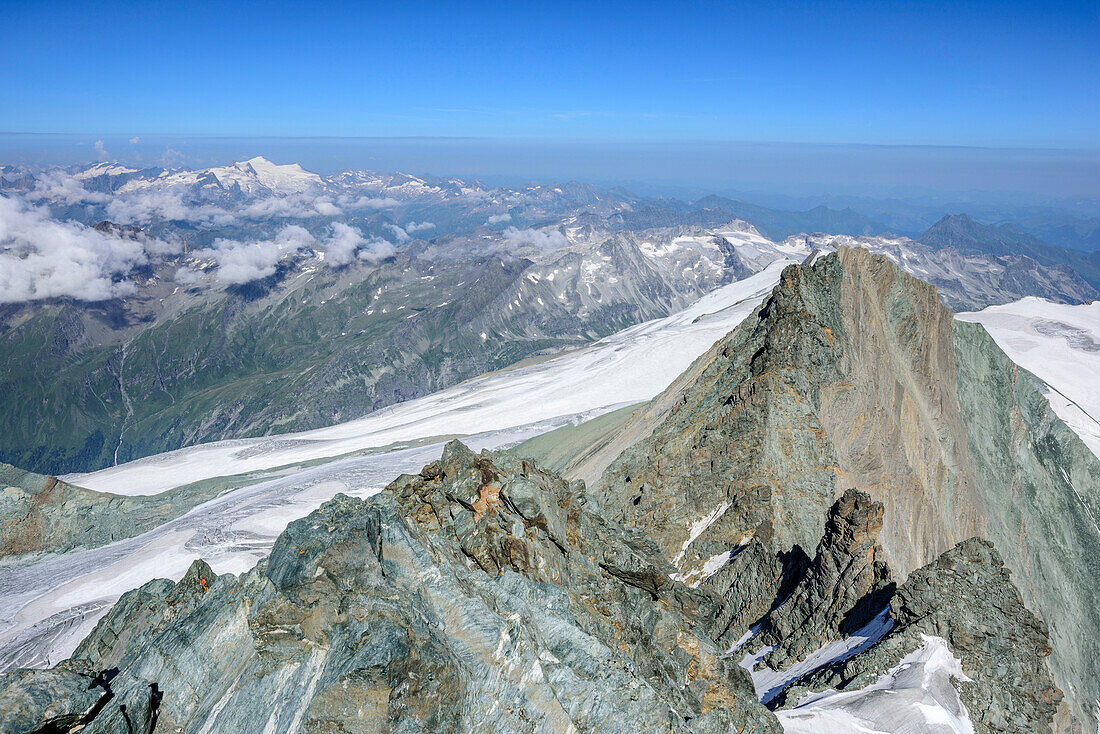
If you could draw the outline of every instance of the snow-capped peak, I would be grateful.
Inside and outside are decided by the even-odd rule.
[[[93,178],[105,175],[115,176],[136,173],[137,169],[130,168],[120,164],[111,162],[101,162],[74,174],[74,178],[81,180]]]

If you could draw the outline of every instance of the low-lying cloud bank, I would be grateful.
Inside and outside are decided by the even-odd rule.
[[[514,227],[509,227],[503,231],[503,236],[508,244],[515,247],[526,246],[531,246],[546,250],[555,250],[566,246],[570,243],[564,233],[559,230],[550,230],[546,231],[531,229],[520,230]]]
[[[342,197],[336,202],[329,195],[303,192],[270,195],[246,200],[235,206],[198,197],[186,186],[169,186],[116,191],[109,193],[88,190],[83,179],[62,170],[49,170],[38,175],[33,189],[24,195],[27,200],[59,206],[89,205],[102,207],[106,217],[119,223],[144,225],[159,221],[185,222],[202,226],[228,226],[245,222],[256,222],[274,218],[307,219],[342,216],[346,210],[390,208],[400,203],[392,199],[352,198]]]
[[[179,251],[178,246],[151,238],[114,236],[76,222],[63,222],[52,218],[47,208],[29,204],[18,198],[0,196],[0,302],[13,303],[52,298],[69,297],[87,301],[99,301],[131,294],[136,286],[127,276],[137,267],[148,264],[151,260]]]
[[[18,197],[0,195],[0,303],[17,303],[54,298],[69,298],[94,302],[130,295],[137,289],[132,277],[135,269],[147,265],[161,265],[184,253],[182,242],[170,242],[140,233],[102,231],[76,221],[64,221],[53,217],[49,209]],[[188,253],[189,257],[214,262],[203,267],[211,272],[213,281],[225,284],[243,284],[275,274],[280,260],[320,252],[327,267],[340,268],[359,261],[376,263],[394,254],[394,246],[382,238],[365,238],[360,230],[343,222],[332,222],[319,238],[297,224],[284,225],[273,237],[249,241],[220,237],[207,247]],[[196,207],[184,207],[175,197],[163,194],[141,198],[141,208],[121,209],[120,199],[113,199],[107,207],[117,222],[128,223],[197,213]],[[202,281],[202,271],[186,266],[176,269],[175,281],[189,285]],[[65,184],[76,199],[87,194]],[[217,215],[209,211],[202,214],[215,223]]]

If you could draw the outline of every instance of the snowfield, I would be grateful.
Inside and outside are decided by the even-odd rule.
[[[596,343],[543,362],[492,373],[429,396],[379,410],[360,419],[320,429],[265,438],[232,440],[185,448],[87,474],[73,474],[62,477],[65,481],[98,491],[129,495],[154,494],[202,479],[270,469],[292,463],[330,458],[356,451],[437,436],[467,435],[508,429],[584,412],[606,412],[622,405],[649,400],[666,387],[700,355],[750,314],[774,288],[784,267],[796,261],[782,258],[753,276],[713,291],[681,312],[626,329]]]
[[[1100,457],[1100,302],[1083,305],[1065,305],[1034,297],[1029,297],[1008,304],[990,307],[981,311],[956,314],[961,321],[981,323],[1010,359],[1049,385],[1046,395],[1054,412],[1073,430],[1078,434],[1093,453]]]
[[[387,408],[351,422],[313,431],[268,438],[227,441],[191,447],[88,474],[66,476],[66,480],[92,489],[127,495],[155,494],[202,479],[252,473],[252,483],[195,507],[183,516],[139,536],[87,551],[76,551],[0,572],[0,671],[22,666],[45,666],[65,659],[120,595],[154,578],[181,578],[194,558],[202,558],[218,573],[243,573],[268,554],[274,541],[288,523],[310,512],[338,492],[361,497],[372,495],[402,473],[413,473],[441,454],[443,437],[459,436],[474,449],[507,447],[562,425],[584,421],[623,406],[649,400],[666,387],[698,357],[749,315],[768,295],[791,260],[783,258],[753,276],[711,292],[681,312],[629,328],[589,346],[547,360],[492,373],[429,396]],[[308,468],[279,469],[304,462],[317,462]]]
[[[942,638],[922,635],[922,644],[876,682],[863,689],[845,692],[829,691],[809,696],[792,709],[776,712],[786,734],[869,734],[877,732],[904,732],[908,734],[973,734],[974,730],[967,711],[952,682],[953,678],[963,681],[971,680],[964,674],[960,660],[956,658]]]

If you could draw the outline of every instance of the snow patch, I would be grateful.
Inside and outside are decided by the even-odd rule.
[[[897,666],[863,689],[844,692],[828,691],[807,696],[794,709],[776,712],[786,734],[867,734],[871,732],[912,732],[916,734],[973,734],[974,727],[953,681],[970,681],[963,671],[961,662],[951,651],[943,638],[921,634],[922,643],[916,650],[903,658]]]
[[[768,703],[787,687],[800,678],[818,669],[847,659],[872,646],[884,637],[894,626],[894,620],[890,618],[888,605],[867,624],[845,639],[828,643],[784,671],[775,671],[767,667],[758,668],[765,656],[773,650],[773,645],[745,655],[739,664],[750,672],[757,695],[763,703]]]

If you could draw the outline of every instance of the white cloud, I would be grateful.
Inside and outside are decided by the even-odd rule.
[[[435,224],[427,221],[416,223],[418,222],[411,221],[406,224],[404,228],[407,233],[413,233],[435,228]]]
[[[109,157],[109,155],[105,148],[103,140],[97,140],[94,144],[98,159],[102,161],[106,161]]]
[[[27,199],[36,200],[43,199],[56,203],[63,203],[69,205],[86,202],[101,203],[106,201],[108,197],[104,194],[97,192],[88,192],[80,180],[62,170],[51,170],[42,173],[36,177],[34,190],[26,195]]]
[[[324,200],[319,200],[314,204],[314,208],[319,215],[326,216],[339,216],[342,212],[337,206],[330,201]]]
[[[402,203],[397,200],[389,197],[379,198],[374,198],[365,196],[361,196],[356,199],[346,196],[342,196],[339,201],[344,206],[351,209],[381,209],[397,207]]]
[[[557,249],[569,245],[568,238],[559,230],[542,231],[533,229],[518,230],[514,227],[508,227],[503,233],[506,240],[511,246],[533,246],[545,250]]]
[[[273,241],[249,243],[244,243],[231,240],[219,239],[214,242],[212,253],[218,264],[216,276],[219,281],[230,284],[243,284],[275,274],[278,261],[286,254],[285,250]]]
[[[404,229],[397,225],[390,223],[386,223],[383,227],[392,231],[398,244],[403,244],[411,239],[408,233]]]
[[[365,241],[359,230],[343,223],[334,223],[331,228],[332,234],[322,243],[326,256],[326,262],[335,267],[340,267],[353,262],[356,258],[358,249]]]
[[[169,146],[166,146],[159,160],[163,166],[173,166],[182,163],[185,159],[184,154],[175,150]]]
[[[314,198],[307,195],[293,195],[282,197],[270,197],[253,202],[241,208],[238,213],[243,217],[255,220],[265,219],[274,217],[291,218],[308,218],[316,216],[339,216],[342,212],[332,201],[322,198]]]
[[[243,284],[275,274],[279,261],[313,244],[315,240],[305,228],[295,225],[287,225],[271,240],[248,243],[222,238],[216,239],[211,246],[197,253],[199,257],[212,257],[218,266],[215,276],[221,282],[231,284]]]
[[[177,269],[174,275],[174,281],[184,285],[191,285],[199,282],[202,278],[202,272],[185,266]]]
[[[376,263],[394,254],[395,250],[392,244],[380,237],[367,241],[359,230],[344,223],[332,223],[331,234],[321,244],[325,252],[325,261],[333,267],[345,266],[357,259]]]
[[[133,137],[129,139],[129,144],[134,145],[140,143],[140,137],[136,136]]]
[[[0,302],[11,303],[58,297],[69,297],[90,301],[104,300],[133,293],[134,284],[125,278],[134,267],[148,263],[151,257],[147,248],[156,241],[110,236],[76,222],[63,222],[52,218],[47,208],[30,206],[20,199],[0,196]],[[172,249],[164,243],[155,243],[158,250]]]
[[[309,246],[315,243],[315,239],[304,227],[297,225],[285,225],[275,237],[274,241],[290,250],[298,250]]]
[[[235,217],[224,209],[211,204],[191,205],[185,202],[180,192],[169,190],[142,190],[119,195],[107,202],[106,213],[110,219],[118,223],[146,223],[160,220],[185,221],[200,224],[228,225],[235,221]]]
[[[376,238],[368,242],[358,251],[358,259],[369,262],[378,262],[386,258],[391,256],[395,253],[395,249],[392,244],[385,240],[380,238]]]
[[[505,212],[505,213],[494,215],[490,215],[487,220],[487,224],[491,225],[496,224],[509,222],[511,221],[511,217],[510,213]]]
[[[316,199],[307,195],[295,195],[284,197],[269,197],[253,201],[229,212],[223,207],[206,203],[192,204],[187,201],[183,190],[176,189],[152,188],[118,194],[107,203],[106,211],[109,218],[119,223],[144,223],[161,220],[182,221],[206,225],[231,225],[242,219],[257,221],[279,218],[291,218],[306,219],[320,216],[338,217],[342,212],[331,200],[321,198]]]

